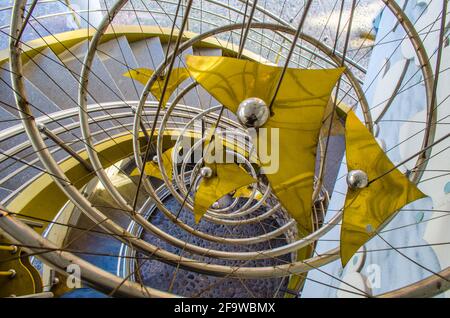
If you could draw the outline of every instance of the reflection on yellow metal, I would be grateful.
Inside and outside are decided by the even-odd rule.
[[[172,70],[169,79],[169,81],[162,105],[163,109],[165,107],[167,102],[171,95],[180,84],[190,76],[185,68],[176,68]],[[123,76],[129,77],[140,82],[141,84],[145,85],[153,74],[154,72],[153,70],[145,68],[136,68],[138,69],[133,69],[124,73]],[[162,90],[166,76],[162,76],[157,79],[151,88],[150,91],[155,98],[159,101],[161,98]]]
[[[369,184],[366,188],[358,189],[348,189],[345,203],[341,234],[341,261],[344,266],[357,250],[376,234],[380,227],[405,205],[426,196],[398,170],[394,166],[379,146],[377,142],[353,112],[347,113],[346,128],[346,157],[348,170],[362,170],[368,174]],[[392,171],[385,175],[387,171]]]
[[[205,214],[210,206],[225,195],[237,189],[255,182],[257,181],[252,177],[243,169],[234,163],[216,163],[208,165],[213,171],[213,175],[208,178],[203,177],[196,192],[194,202],[194,209],[195,221],[198,223],[203,215]]]
[[[170,180],[172,180],[172,159],[173,147],[165,151],[162,155],[161,159],[167,175]],[[153,161],[147,161],[144,169],[145,175],[154,177],[163,180],[163,178],[160,170],[158,164]],[[130,176],[139,176],[140,172],[138,168],[136,168],[131,172]]]
[[[258,130],[257,139],[262,138],[260,134],[267,133],[268,140],[267,145],[259,145],[258,140],[254,140],[254,144],[258,146],[258,154],[262,151],[273,156],[271,138],[280,138],[276,142],[279,146],[278,169],[272,173],[266,173],[274,192],[284,207],[297,221],[302,236],[311,232],[313,228],[312,224],[311,211],[316,150],[320,130],[325,107],[330,97],[331,92],[343,70],[343,68],[314,70],[306,69],[288,69],[285,75],[272,109],[273,114],[265,124]],[[222,104],[234,113],[242,101],[248,98],[257,97],[269,104],[281,73],[281,68],[250,61],[224,57],[217,57],[187,56],[187,66],[192,77]],[[267,169],[274,162],[261,162],[262,169]],[[266,146],[265,150],[260,148]]]
[[[253,188],[252,190],[252,188],[248,186],[243,186],[245,187],[238,188],[233,195],[233,198],[250,198],[252,195]],[[263,196],[259,190],[256,190],[254,197],[255,200],[261,200]]]

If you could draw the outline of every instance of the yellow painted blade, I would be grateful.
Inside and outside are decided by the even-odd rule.
[[[393,169],[394,165],[385,154],[374,138],[351,110],[347,115],[345,131],[346,145],[346,158],[349,171],[357,169],[367,172],[369,181],[374,180],[368,187],[361,189],[348,189],[344,207],[341,235],[341,261],[344,266],[357,250],[375,235],[382,225],[393,217],[397,211],[407,204],[418,199],[425,197],[423,193],[397,169]],[[392,171],[379,179],[373,180],[391,170]]]
[[[165,151],[162,155],[162,161],[166,172],[169,179],[171,180],[172,178],[172,159],[173,147]],[[145,174],[145,175],[154,177],[163,180],[163,178],[160,170],[158,164],[152,161],[148,161],[150,162],[146,162],[144,170]],[[140,172],[138,168],[136,168],[131,172],[130,176],[139,176]]]
[[[139,82],[143,85],[147,85],[146,84],[154,72],[153,70],[145,68],[138,68],[136,69],[132,69],[124,73],[123,76],[131,78],[138,81]]]
[[[272,110],[273,114],[262,128],[270,128],[266,130],[260,128],[254,143],[260,145],[258,141],[266,131],[268,139],[266,153],[273,154],[276,149],[271,149],[271,138],[274,138],[275,145],[279,145],[279,157],[277,162],[260,162],[264,170],[275,194],[283,206],[293,217],[299,225],[301,235],[309,234],[313,229],[311,213],[314,171],[317,145],[325,107],[328,102],[332,90],[343,71],[343,68],[314,70],[306,69],[288,69],[283,80]],[[257,97],[269,104],[281,72],[281,68],[250,61],[224,57],[187,56],[186,62],[191,76],[215,98],[231,111],[236,112],[239,104],[246,98]],[[271,164],[279,165],[277,170],[269,172]],[[272,136],[271,128],[278,128],[278,135]]]
[[[165,107],[168,100],[177,87],[185,80],[189,78],[189,74],[185,68],[176,68],[172,70],[162,105],[163,109]],[[153,70],[144,68],[136,68],[138,69],[133,69],[124,73],[123,76],[129,77],[138,81],[142,84],[145,85],[153,74],[154,72]],[[150,91],[155,98],[159,101],[161,99],[163,84],[164,86],[165,76],[158,78],[152,86]]]
[[[211,167],[215,173],[211,178],[203,178],[200,182],[194,198],[194,213],[196,224],[200,221],[201,217],[205,214],[210,206],[225,195],[239,188],[250,184],[257,181],[235,163],[216,163]]]
[[[252,193],[252,188],[248,186],[243,186],[245,187],[238,188],[233,195],[233,198],[250,198]],[[261,192],[258,190],[257,189],[254,198],[256,200],[261,200],[263,196]]]

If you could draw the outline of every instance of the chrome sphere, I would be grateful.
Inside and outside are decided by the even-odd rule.
[[[38,123],[40,122],[36,123],[36,125],[39,131],[41,132],[45,131],[46,127],[43,123]]]
[[[200,170],[200,175],[205,178],[210,178],[212,176],[213,172],[211,168],[209,167],[202,167]]]
[[[215,202],[213,203],[212,208],[215,209],[223,209],[230,206],[233,202],[233,199],[231,195],[227,194]]]
[[[220,208],[220,204],[218,202],[214,202],[212,205],[212,208],[215,209],[219,209]]]
[[[364,188],[368,186],[368,177],[366,173],[364,171],[360,170],[352,170],[348,172],[347,177],[347,183],[350,188],[355,189],[359,189]]]
[[[248,98],[241,102],[238,107],[237,111],[237,115],[238,119],[243,126],[248,127],[256,128],[260,127],[265,124],[269,117],[270,111],[268,107],[265,102],[261,99],[256,97],[251,97],[253,98]]]
[[[158,158],[155,154],[155,156],[153,156],[152,160],[154,163],[158,163]]]

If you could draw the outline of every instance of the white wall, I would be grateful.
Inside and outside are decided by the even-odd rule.
[[[381,120],[379,137],[384,140],[387,149],[394,148],[387,153],[393,163],[400,162],[420,150],[426,113],[426,101],[423,80],[414,50],[407,41],[402,41],[405,35],[401,27],[395,27],[396,19],[386,8],[383,13],[376,41],[386,44],[376,46],[373,52],[363,88],[367,90],[367,98],[375,118],[383,107],[381,102],[389,98],[393,88],[400,81],[400,91]],[[441,210],[450,211],[450,149],[450,139],[434,147],[419,188],[430,197],[415,202],[403,208],[384,230],[382,237],[395,247],[404,247],[422,245],[424,247],[400,248],[402,253],[432,271],[438,271],[450,265],[450,246],[442,243],[450,242],[450,213]],[[431,275],[429,271],[415,264],[387,245],[380,239],[374,238],[365,245],[366,253],[357,254],[344,269],[337,261],[320,269],[325,272],[311,271],[307,277],[336,287],[332,288],[311,281],[307,281],[302,297],[348,297],[352,295],[337,289],[352,289],[342,281],[375,295],[410,284]],[[405,5],[405,11],[420,33],[431,60],[433,71],[435,67],[440,24],[439,17],[442,7],[442,0],[410,0],[406,3],[398,0],[400,6]],[[437,111],[436,140],[450,131],[450,69],[450,46],[446,46],[443,51],[440,77],[437,95]],[[337,193],[332,197],[330,209],[335,210],[342,208],[345,197]],[[338,242],[324,241],[318,244],[319,253],[338,246]],[[336,185],[335,190],[346,193],[346,185],[343,178]],[[339,230],[337,229],[327,235],[324,239],[339,240]],[[403,171],[413,167],[414,159],[399,169]],[[338,175],[345,175],[347,168],[343,167]],[[382,67],[384,76],[377,75]],[[330,219],[333,213],[329,213],[326,219]],[[383,66],[388,59],[388,67]],[[429,2],[429,8],[423,10]],[[412,134],[418,135],[411,139]]]

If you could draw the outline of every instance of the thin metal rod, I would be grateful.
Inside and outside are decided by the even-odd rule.
[[[240,58],[242,54],[243,50],[248,34],[253,18],[257,4],[258,0],[255,0],[253,4],[247,24],[244,32],[241,36],[240,41],[239,51],[237,57]],[[213,130],[205,153],[208,153],[209,149],[211,146],[213,139],[214,141],[216,131],[224,112],[224,106],[222,105],[215,123],[213,127]],[[186,203],[193,186],[193,183],[191,183],[181,204],[176,214],[175,221],[178,221],[179,216],[184,207]],[[198,174],[200,170],[198,170],[195,177],[192,179],[195,180]],[[201,158],[203,164],[204,157]],[[248,1],[246,4],[248,5]],[[247,11],[247,5],[246,8]]]
[[[396,165],[391,169],[387,171],[381,175],[369,181],[369,184],[372,183],[388,174],[397,168],[416,157],[417,156],[421,155],[427,151],[431,148],[450,137],[450,132],[442,137],[431,144],[412,155],[407,158]]]
[[[62,181],[70,184],[70,181],[53,174],[42,168],[37,165],[34,165],[29,163],[23,159],[15,156],[10,155],[0,150],[0,155],[13,160],[17,162],[19,162],[26,166],[30,168],[35,169],[41,172],[49,175],[58,179]],[[34,152],[37,153],[37,151]]]
[[[344,8],[345,0],[341,0],[341,3],[339,15],[337,28],[335,38],[333,49],[333,53],[332,54],[334,55],[336,50],[339,38],[342,19],[342,16]]]
[[[83,158],[58,136],[55,134],[43,124],[38,124],[38,128],[41,133],[42,133],[51,140],[57,145],[69,154],[79,162],[90,172],[94,172],[94,170],[92,166],[88,161]]]
[[[167,74],[165,78],[163,88],[161,94],[157,111],[155,115],[149,139],[147,143],[144,158],[144,165],[147,160],[149,156],[152,141],[157,122],[158,117],[163,105],[164,97],[166,93],[169,81],[169,79],[177,57],[176,53],[178,52],[182,38],[183,34],[192,4],[193,0],[191,0],[186,4],[185,14],[183,18],[181,27],[179,31],[177,39],[171,59]],[[141,171],[136,191],[133,202],[133,211],[135,211],[138,201],[139,194],[140,188],[144,174],[145,169],[143,168]]]
[[[175,14],[171,29],[169,37],[167,44],[164,60],[165,65],[167,62],[167,58],[169,54],[170,47],[170,43],[172,42],[173,35],[176,24],[176,22],[178,18],[179,11],[181,6],[181,0],[179,0],[178,4],[176,8]]]
[[[304,24],[307,15],[312,2],[312,0],[307,0],[302,18],[301,19],[293,40],[288,54],[286,58],[286,61],[279,78],[272,98],[269,104],[269,108],[272,113],[272,111],[273,105],[277,96],[279,90],[281,86],[283,79],[288,67],[288,65],[295,49],[296,45],[297,42]]]
[[[245,9],[243,15],[243,23],[244,23],[247,16],[249,1],[247,0],[245,3]],[[240,46],[241,48],[241,42],[243,41],[241,41],[243,37],[244,28],[242,28],[240,34],[239,48]],[[232,34],[231,33],[230,36],[230,40],[232,36]],[[230,20],[231,22],[231,17]],[[236,21],[237,23],[237,20]]]
[[[149,140],[149,135],[147,129],[146,130],[145,125],[142,119],[142,116],[140,119],[140,126],[147,141]],[[136,111],[136,107],[135,106],[131,106],[131,111],[132,109],[133,115]]]
[[[321,161],[323,169],[320,170],[317,184],[320,189],[322,184],[325,171],[327,155],[330,141],[330,136],[331,132],[335,114],[338,103],[338,99],[339,91],[341,83],[341,78],[339,78],[337,85],[331,113],[326,116],[330,116],[325,145],[323,152],[323,156],[321,159]],[[348,25],[347,30],[342,58],[341,63],[342,68],[345,64],[345,58],[347,53],[350,37],[353,20],[354,13],[356,5],[356,0],[353,0],[352,3]],[[339,30],[338,28],[336,36],[336,41],[334,46],[336,49],[338,38]],[[372,130],[372,122],[368,122],[370,131]],[[325,121],[329,119],[326,117]],[[337,24],[340,25],[340,23]]]
[[[24,19],[21,27],[17,37],[15,45],[17,45],[17,41],[19,41],[31,17],[32,13],[36,6],[38,0],[34,0],[27,12],[27,14]]]
[[[247,39],[250,28],[251,22],[252,24],[253,17],[255,13],[258,1],[259,0],[254,0],[253,5],[251,9],[249,17],[243,35],[241,36],[239,49],[238,54],[238,58],[240,58],[242,54],[246,40]]]
[[[446,26],[447,4],[448,0],[443,0],[443,6],[441,14],[441,22],[439,38],[439,45],[437,51],[436,63],[435,70],[435,75],[431,97],[430,103],[431,107],[429,115],[427,119],[427,125],[431,125],[432,123],[431,119],[434,118],[433,115],[435,109],[437,88],[440,72],[440,67],[442,58],[442,54],[444,41],[445,33],[447,29]],[[424,151],[422,154],[425,158],[427,154]],[[425,132],[429,134],[429,131]]]

